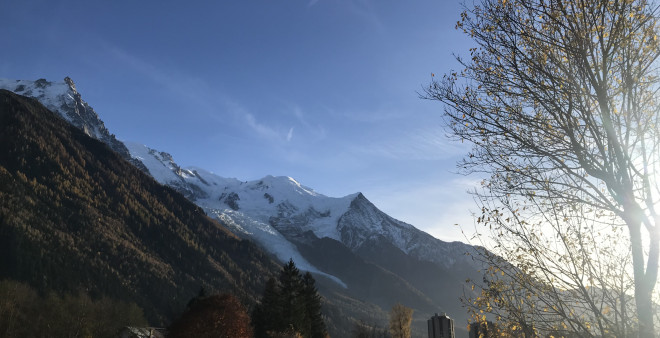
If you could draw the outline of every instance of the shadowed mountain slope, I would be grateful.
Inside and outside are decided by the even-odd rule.
[[[51,289],[61,291],[85,290],[94,295],[107,295],[135,302],[143,308],[152,324],[162,325],[179,313],[202,286],[211,291],[232,292],[248,303],[260,295],[266,279],[278,272],[279,266],[249,241],[239,239],[218,222],[207,217],[203,210],[172,189],[161,185],[126,161],[101,142],[90,137],[49,111],[35,100],[0,89],[0,278],[10,278],[29,283],[41,290]]]

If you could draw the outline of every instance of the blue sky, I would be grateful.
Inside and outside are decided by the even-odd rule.
[[[471,230],[470,208],[474,209],[471,197],[466,192],[476,179],[455,174],[455,162],[467,151],[466,146],[448,141],[442,126],[442,104],[419,99],[417,93],[431,80],[431,72],[440,75],[459,68],[451,53],[466,55],[472,43],[454,28],[461,9],[459,1],[403,0],[140,1],[2,1],[0,16],[0,47],[0,77],[31,80],[42,78],[57,82],[70,75],[85,100],[96,109],[108,128],[121,140],[138,142],[171,154],[180,165],[201,167],[222,176],[251,181],[269,174],[289,176],[325,195],[337,197],[360,191],[383,211],[445,240],[462,240],[457,223]]]

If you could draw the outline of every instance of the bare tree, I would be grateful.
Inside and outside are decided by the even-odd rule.
[[[635,310],[632,292],[634,282],[630,267],[630,249],[620,241],[625,237],[624,228],[593,222],[582,217],[575,217],[575,210],[556,209],[552,211],[552,218],[543,218],[543,225],[533,226],[521,219],[517,219],[511,205],[498,204],[498,211],[486,206],[488,201],[482,201],[483,209],[491,211],[483,222],[493,228],[487,241],[493,252],[483,249],[474,258],[488,266],[482,281],[469,281],[476,293],[466,292],[462,300],[474,320],[485,324],[488,315],[494,320],[500,336],[506,334],[516,337],[554,336],[559,337],[637,337]]]
[[[390,312],[389,319],[389,323],[390,331],[392,338],[411,338],[411,327],[413,310],[397,302],[392,308]]]
[[[457,25],[477,43],[469,60],[459,59],[465,69],[432,81],[423,96],[446,103],[445,115],[452,136],[473,143],[473,149],[459,165],[465,173],[485,173],[487,177],[479,194],[480,200],[496,203],[485,209],[481,221],[497,227],[508,221],[517,221],[530,231],[549,219],[576,227],[584,223],[626,228],[634,284],[635,314],[640,336],[654,337],[652,294],[657,280],[658,269],[660,209],[660,148],[659,111],[657,101],[658,80],[656,62],[660,52],[657,35],[657,7],[644,0],[586,1],[579,0],[482,0],[479,4],[465,11]],[[556,210],[566,211],[566,219],[554,219]],[[499,220],[491,223],[488,218],[494,216]]]

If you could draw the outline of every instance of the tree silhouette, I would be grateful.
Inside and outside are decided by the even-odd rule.
[[[322,338],[326,336],[327,332],[321,311],[321,298],[315,285],[315,280],[309,272],[306,272],[302,279],[303,288],[302,291],[302,297],[304,302],[306,317],[307,317],[306,324],[307,326],[304,331],[309,333],[308,336],[314,338]]]
[[[321,312],[321,298],[315,286],[315,281],[309,271],[302,276],[292,259],[282,267],[278,280],[271,279],[267,282],[261,302],[255,308],[252,315],[256,337],[266,337],[278,334],[299,334],[303,337],[315,338],[328,336]]]
[[[584,224],[571,221],[577,218],[600,226],[603,232],[624,227],[631,250],[629,254],[634,284],[635,314],[641,337],[654,337],[652,294],[657,281],[660,237],[660,112],[656,95],[660,82],[657,65],[660,49],[658,38],[657,3],[644,0],[609,1],[553,0],[482,0],[463,13],[457,27],[471,37],[478,45],[470,51],[470,60],[458,59],[465,69],[445,75],[441,81],[433,80],[426,92],[426,97],[446,103],[445,116],[452,135],[473,144],[472,150],[458,166],[465,172],[486,174],[481,189],[477,193],[483,210],[478,222],[495,228],[496,234],[519,231],[542,232],[544,224]],[[536,249],[540,251],[561,239],[559,235]],[[590,287],[599,288],[595,281]]]

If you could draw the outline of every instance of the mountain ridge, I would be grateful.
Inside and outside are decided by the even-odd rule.
[[[208,183],[198,173],[203,172],[206,177],[213,174],[202,169],[194,167],[183,168],[177,164],[169,153],[158,151],[137,143],[123,143],[107,130],[104,124],[92,107],[83,100],[77,91],[74,82],[67,76],[63,82],[49,82],[44,79],[33,81],[0,79],[0,87],[24,95],[36,98],[48,108],[58,113],[64,118],[75,126],[83,130],[87,134],[107,144],[115,151],[163,184],[173,187],[193,201],[206,198],[204,188]],[[390,240],[397,242],[397,246],[405,252],[410,252],[419,257],[427,256],[432,257],[449,254],[449,250],[442,252],[427,252],[429,246],[428,242],[430,238],[455,247],[469,247],[461,242],[446,242],[435,238],[418,229],[416,229],[425,234],[425,245],[411,246],[409,242],[411,238],[406,239],[388,234]],[[378,215],[369,215],[377,218],[372,224],[388,223],[396,228],[416,228],[409,224],[396,220],[379,210]],[[362,210],[378,210],[362,193],[358,192],[339,198],[361,198],[364,204],[365,200],[369,205]],[[302,185],[290,177],[286,177],[300,189],[307,192],[312,196],[324,196],[307,187]],[[359,239],[344,235],[346,241],[352,249],[357,249]],[[329,230],[324,233],[320,231],[317,237],[328,237],[336,239],[340,237]],[[274,176],[267,175],[264,178],[250,182],[262,182]],[[224,180],[231,180],[235,183],[243,182],[236,179],[228,179],[215,175]],[[349,233],[348,228],[344,233]],[[435,262],[442,264],[446,262]]]
[[[64,119],[71,124],[80,129],[87,135],[96,139],[106,144],[125,159],[143,171],[148,172],[148,169],[139,161],[134,160],[131,156],[126,146],[113,135],[109,131],[94,109],[88,103],[83,100],[81,95],[76,89],[75,84],[71,78],[65,77],[63,82],[50,82],[44,79],[39,79],[35,81],[25,80],[13,80],[0,78],[0,89],[4,89],[20,95],[35,98],[49,110],[57,113]]]
[[[245,181],[219,176],[200,168],[179,166],[171,155],[137,143],[122,143],[118,141],[127,150],[129,159],[157,181],[177,191],[196,204],[209,216],[223,223],[237,236],[253,240],[283,262],[293,258],[299,268],[328,278],[335,286],[325,285],[326,296],[342,299],[341,292],[386,309],[396,301],[392,295],[411,300],[421,316],[429,316],[434,312],[452,312],[462,328],[467,320],[458,298],[462,293],[462,281],[478,276],[478,268],[465,253],[473,252],[474,248],[461,242],[444,242],[404,222],[399,221],[382,212],[360,192],[337,198],[323,195],[289,177],[266,176],[259,180]],[[61,116],[82,111],[70,107],[77,104],[74,97],[83,102],[70,79],[63,84],[38,80],[31,84],[27,81],[0,80],[0,88],[24,85],[23,94],[26,88],[38,88],[36,99],[52,105]],[[80,128],[89,135],[103,134],[99,139],[105,142],[117,139],[103,128],[103,123],[94,111],[84,110],[88,117]],[[338,266],[329,251],[352,261],[348,270]],[[417,332],[424,332],[425,319],[416,318]],[[127,153],[119,153],[125,158]]]
[[[0,258],[0,277],[27,282],[41,291],[75,292],[81,290],[97,296],[108,295],[124,300],[134,301],[144,308],[152,324],[164,325],[183,310],[187,302],[203,287],[209,290],[232,292],[248,303],[255,302],[269,276],[277,275],[278,265],[250,241],[240,239],[221,224],[205,215],[203,210],[169,187],[160,184],[125,160],[106,145],[56,116],[35,100],[0,89]]]
[[[267,223],[280,231],[284,230],[284,225],[277,222],[277,214],[292,217],[299,216],[309,211],[319,213],[313,220],[307,219],[305,225],[314,221],[310,228],[319,238],[326,237],[338,240],[356,250],[372,233],[384,234],[401,250],[418,258],[428,257],[435,263],[446,267],[456,264],[470,246],[460,242],[444,242],[416,228],[412,225],[395,219],[381,211],[360,192],[337,198],[328,197],[302,185],[290,177],[283,176],[279,179],[293,182],[294,191],[303,192],[310,198],[342,200],[344,206],[316,204],[298,199],[296,195],[279,191],[286,196],[270,203],[262,203],[257,207],[249,206],[253,209],[262,210],[280,206],[279,210],[270,215]],[[141,160],[153,172],[162,172],[160,168],[169,168],[169,171],[157,178],[161,183],[173,186],[187,193],[187,197],[206,209],[208,213],[220,218],[230,217],[230,209],[237,211],[242,204],[241,200],[257,201],[261,200],[260,196],[245,197],[249,190],[269,191],[270,186],[264,182],[272,181],[273,175],[251,181],[240,181],[236,179],[226,179],[196,167],[182,168],[169,156],[166,163],[159,162],[157,157],[159,152],[140,144],[130,144],[129,148],[132,154]],[[212,182],[228,193],[224,196],[219,195],[208,182]],[[323,214],[331,210],[329,217],[324,223]],[[350,220],[358,212],[360,220]],[[211,197],[215,197],[223,203],[214,203]],[[449,260],[432,258],[436,257],[445,257],[451,256]],[[263,192],[272,198],[276,193]],[[238,198],[229,196],[230,192],[235,193]],[[433,247],[439,243],[447,247]],[[363,229],[364,225],[369,225],[370,229]],[[236,231],[246,231],[243,227]],[[302,225],[300,231],[306,231]],[[287,202],[292,202],[287,209]],[[291,210],[294,205],[297,210]],[[147,151],[141,150],[143,146]]]

